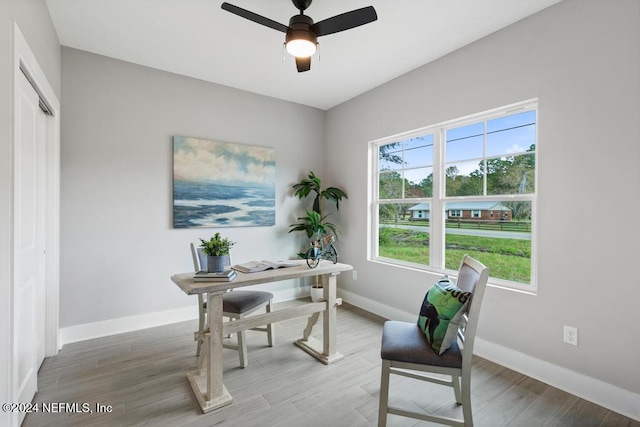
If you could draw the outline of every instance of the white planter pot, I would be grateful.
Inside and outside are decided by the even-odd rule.
[[[310,290],[311,298],[313,302],[319,302],[324,300],[323,295],[323,288],[317,288],[311,287]]]

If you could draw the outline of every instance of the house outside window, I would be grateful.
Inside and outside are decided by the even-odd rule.
[[[490,284],[536,291],[536,236],[535,215],[537,200],[537,101],[533,100],[442,123],[372,142],[371,243],[371,260],[440,272],[455,272],[463,255],[467,253],[485,263],[491,270]]]

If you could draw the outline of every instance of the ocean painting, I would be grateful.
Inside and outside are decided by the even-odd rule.
[[[275,149],[271,148],[213,141],[174,135],[173,140],[174,155],[173,160],[173,228],[233,227],[242,226],[273,226],[275,222]]]

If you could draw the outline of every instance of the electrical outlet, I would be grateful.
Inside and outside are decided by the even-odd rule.
[[[573,327],[564,325],[564,342],[572,345],[577,346],[578,344],[578,328]]]
[[[354,281],[357,280],[357,272],[358,271],[354,270],[352,272],[352,277]]]

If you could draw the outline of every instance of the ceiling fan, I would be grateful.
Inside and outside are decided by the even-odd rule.
[[[301,14],[291,17],[288,26],[226,2],[222,3],[221,8],[236,15],[286,34],[285,43],[287,51],[295,57],[298,72],[310,71],[311,57],[317,50],[317,38],[323,36],[354,28],[377,20],[376,10],[371,6],[358,9],[328,18],[316,23],[308,16],[303,13],[311,4],[313,0],[292,0],[295,7],[299,10]]]

